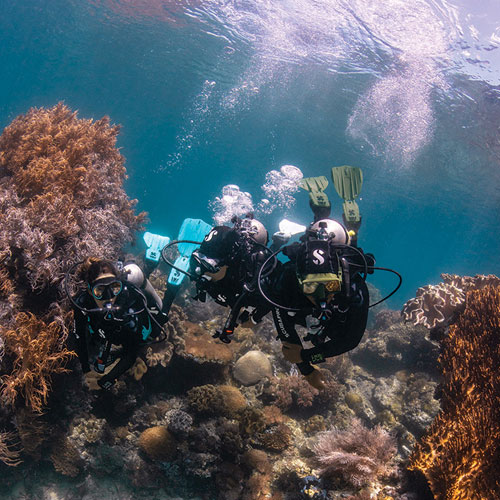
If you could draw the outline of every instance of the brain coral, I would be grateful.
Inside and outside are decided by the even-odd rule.
[[[152,460],[167,461],[172,460],[175,456],[177,449],[177,443],[175,439],[166,427],[158,426],[149,428],[142,432],[139,438],[139,446],[143,452],[147,454]]]
[[[439,358],[443,376],[441,404],[442,410],[432,424],[427,435],[418,443],[411,458],[410,468],[424,472],[436,500],[494,499],[500,497],[499,469],[500,465],[500,352],[499,348],[500,316],[500,287],[487,287],[479,290],[471,290],[467,295],[467,306],[441,343],[441,354]]]

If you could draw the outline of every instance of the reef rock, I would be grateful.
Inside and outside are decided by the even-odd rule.
[[[244,385],[253,385],[259,382],[265,377],[271,377],[272,373],[272,366],[267,356],[260,351],[254,351],[249,351],[236,362],[233,369],[233,374],[234,378]]]

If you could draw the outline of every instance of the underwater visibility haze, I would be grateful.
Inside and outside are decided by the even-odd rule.
[[[500,498],[499,457],[500,205],[500,2],[493,0],[0,0],[0,128],[0,476],[0,497],[9,500],[180,499],[227,500],[495,500]],[[117,258],[123,247],[141,259],[146,249],[141,230],[175,239],[185,218],[230,225],[231,218],[253,212],[272,236],[283,218],[307,226],[313,219],[307,192],[298,185],[304,177],[327,176],[333,219],[342,218],[342,202],[330,179],[331,168],[346,165],[362,168],[363,186],[357,201],[362,217],[358,246],[376,257],[376,266],[397,270],[404,280],[400,289],[369,316],[365,279],[344,261],[344,277],[338,278],[340,261],[308,258],[332,247],[319,237],[296,264],[272,269],[278,308],[250,327],[260,303],[242,319],[237,314],[254,290],[212,295],[218,284],[256,283],[244,260],[245,279],[232,279],[232,266],[196,253],[197,290],[172,286],[160,266],[136,287],[110,263],[83,261],[88,256]],[[368,277],[372,304],[398,285],[395,275],[378,271]],[[208,248],[223,235],[195,220]],[[361,251],[342,245],[334,247],[357,265]],[[263,247],[242,233],[235,240],[239,249]],[[172,289],[176,301],[163,317],[159,311]],[[201,283],[218,302],[206,301]],[[233,338],[230,327],[242,323]]]
[[[149,231],[175,237],[184,217],[211,219],[226,208],[216,201],[225,185],[236,185],[243,194],[240,205],[251,206],[273,234],[282,216],[306,225],[312,218],[305,191],[296,192],[280,171],[281,165],[295,165],[304,176],[329,175],[330,167],[347,164],[362,167],[365,179],[359,203],[363,217],[359,245],[375,254],[379,265],[396,269],[404,276],[403,288],[389,303],[398,308],[423,284],[439,282],[441,272],[472,275],[499,273],[499,143],[498,134],[500,67],[500,7],[493,1],[402,1],[289,0],[284,2],[172,0],[2,1],[1,38],[2,66],[0,124],[5,127],[14,117],[32,107],[52,106],[61,100],[83,118],[98,119],[105,115],[122,127],[118,140],[128,171],[127,191],[150,216]],[[390,291],[395,279],[379,272],[371,281],[384,291]],[[328,190],[335,218],[341,215],[341,202],[330,183]]]

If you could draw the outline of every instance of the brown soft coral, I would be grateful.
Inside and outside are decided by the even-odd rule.
[[[114,258],[124,245],[132,241],[135,232],[145,220],[145,214],[134,215],[135,201],[129,200],[123,188],[125,177],[124,160],[116,147],[117,126],[110,126],[108,117],[97,121],[79,119],[63,103],[49,109],[32,109],[25,115],[17,117],[3,132],[0,139],[0,334],[5,344],[6,357],[13,366],[2,379],[2,398],[12,404],[21,393],[31,409],[40,412],[47,398],[51,374],[64,371],[63,365],[71,354],[62,347],[73,316],[59,305],[61,281],[69,266],[91,255]]]
[[[84,462],[74,444],[66,438],[57,438],[52,445],[52,450],[50,454],[50,458],[54,466],[55,470],[64,475],[70,477],[76,477],[83,470]]]
[[[441,406],[442,410],[431,426],[428,433],[417,446],[411,458],[411,468],[425,473],[436,500],[468,500],[473,492],[475,498],[498,498],[500,493],[500,481],[498,477],[500,426],[500,354],[498,338],[500,330],[500,287],[488,288],[469,291],[466,299],[467,307],[442,341],[442,352],[439,359],[443,374]]]
[[[16,324],[15,329],[0,329],[1,334],[5,341],[6,348],[14,357],[13,367],[10,373],[1,377],[1,398],[9,404],[14,405],[19,395],[23,396],[27,407],[36,412],[41,412],[49,394],[51,377],[54,373],[62,373],[67,371],[64,366],[73,353],[61,346],[61,325],[55,321],[47,324],[32,314],[19,313],[16,317]]]
[[[359,419],[353,419],[348,429],[342,430],[335,428],[327,432],[320,434],[318,441],[314,449],[316,459],[322,468],[321,475],[325,477],[340,477],[348,483],[356,487],[360,487],[380,478],[392,475],[396,471],[393,462],[396,452],[395,439],[379,426],[372,429],[365,428]]]
[[[23,462],[20,459],[20,450],[16,446],[11,444],[15,439],[15,434],[10,432],[0,432],[0,461],[9,466],[16,466]]]
[[[132,240],[134,230],[138,229],[144,220],[144,213],[136,217],[133,212],[134,201],[129,200],[122,187],[125,176],[124,160],[115,146],[119,128],[110,126],[108,117],[97,121],[79,119],[62,103],[50,109],[32,109],[25,115],[19,116],[6,128],[0,138],[0,192],[2,200],[0,239],[0,253],[17,249],[21,252],[21,259],[4,262],[13,272],[17,269],[19,276],[25,276],[32,289],[42,289],[49,284],[60,282],[64,263],[80,260],[90,253],[101,256],[113,256],[126,243]]]

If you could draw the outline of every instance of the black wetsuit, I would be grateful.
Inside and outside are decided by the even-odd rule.
[[[283,342],[299,345],[303,345],[294,325],[307,327],[306,318],[310,316],[317,319],[316,323],[320,327],[311,331],[311,336],[314,340],[315,346],[301,351],[302,362],[297,364],[299,371],[304,375],[311,374],[313,370],[311,363],[322,363],[326,358],[339,355],[355,348],[359,343],[365,331],[368,313],[369,295],[366,283],[359,273],[359,267],[351,273],[350,297],[344,292],[337,293],[327,306],[327,314],[331,317],[320,320],[323,313],[304,294],[298,284],[295,263],[288,262],[281,267],[278,277],[274,282],[272,297],[279,304],[292,308],[302,310],[296,313],[273,307],[273,316],[279,339]]]
[[[221,280],[213,281],[202,279],[196,282],[197,294],[196,299],[204,302],[207,294],[218,304],[232,308],[236,305],[238,310],[247,309],[250,313],[240,316],[239,324],[249,319],[255,324],[259,323],[262,319],[271,309],[268,303],[259,293],[256,280],[259,267],[268,256],[266,250],[256,251],[253,253],[241,254],[228,265],[226,275]],[[179,286],[173,286],[169,284],[164,295],[162,312],[167,314],[179,290]]]
[[[125,284],[123,289],[116,299],[114,305],[120,307],[119,311],[113,313],[114,318],[106,320],[103,312],[93,312],[87,313],[74,306],[74,338],[76,342],[76,351],[84,373],[90,371],[90,364],[100,350],[105,350],[108,343],[121,347],[115,358],[119,358],[119,362],[113,367],[111,371],[100,379],[101,384],[107,381],[113,382],[130,368],[135,362],[146,337],[157,335],[159,329],[151,319],[145,306],[143,296],[131,286]],[[82,291],[74,299],[78,305],[88,310],[97,308],[96,303],[87,291]]]

